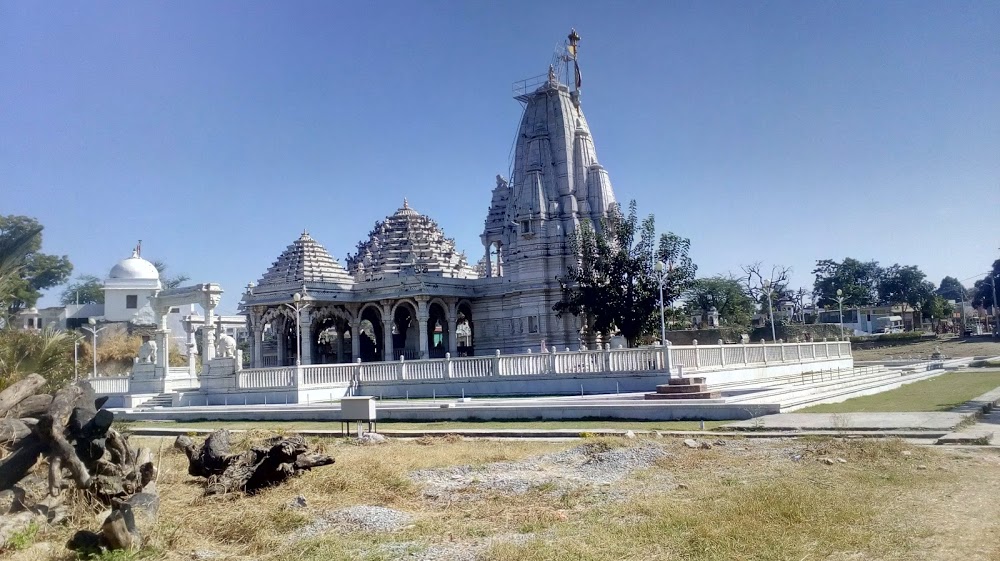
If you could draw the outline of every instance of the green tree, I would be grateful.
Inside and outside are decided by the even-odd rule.
[[[10,320],[22,309],[33,306],[41,296],[41,291],[65,283],[73,269],[67,256],[58,256],[45,254],[40,251],[42,244],[42,227],[36,219],[30,217],[14,215],[0,215],[0,261],[11,261],[3,265],[8,270],[3,275],[3,290],[0,294],[0,301],[5,306],[6,320]],[[5,252],[11,252],[5,257],[1,256]]]
[[[997,305],[994,299],[994,291],[993,282],[1000,284],[1000,259],[994,261],[990,272],[986,274],[983,278],[975,282],[972,292],[973,294],[972,305],[977,308],[989,308]]]
[[[553,307],[558,316],[568,313],[585,318],[588,330],[608,336],[618,329],[632,347],[643,333],[655,331],[658,321],[659,282],[654,266],[658,260],[668,265],[663,272],[663,306],[667,306],[688,288],[694,277],[696,268],[689,256],[690,241],[671,233],[662,234],[657,242],[654,219],[651,214],[640,223],[637,216],[636,203],[631,201],[628,216],[615,204],[597,229],[585,221],[571,240],[573,249],[579,257],[578,265],[569,268],[566,276],[559,278],[564,299]]]
[[[876,261],[863,262],[852,258],[845,258],[841,263],[827,259],[818,261],[815,269],[814,294],[818,307],[831,307],[837,305],[837,289],[842,290],[844,307],[855,307],[876,306],[879,301],[879,285],[884,271]]]
[[[938,294],[929,294],[926,300],[920,307],[923,318],[937,321],[951,318],[955,310],[946,298]]]
[[[942,280],[935,293],[948,300],[953,300],[957,302],[968,300],[968,292],[959,280],[950,276],[946,276]]]
[[[921,305],[927,300],[934,291],[934,284],[926,281],[926,275],[915,266],[903,266],[895,264],[883,270],[878,290],[880,303],[888,305],[900,305],[905,312],[907,305],[913,309],[920,309]]]
[[[104,289],[103,284],[98,277],[91,275],[82,275],[66,287],[62,293],[60,300],[61,304],[65,305],[78,304],[104,304]]]
[[[756,305],[754,301],[746,292],[740,281],[732,277],[716,276],[694,280],[686,295],[688,302],[688,307],[691,313],[704,314],[708,312],[714,307],[719,314],[721,324],[732,327],[742,327],[749,326],[756,309]]]
[[[178,287],[191,278],[185,274],[181,274],[171,277],[164,276],[167,268],[167,264],[160,260],[157,260],[152,263],[159,273],[161,283],[165,289],[170,289]]]

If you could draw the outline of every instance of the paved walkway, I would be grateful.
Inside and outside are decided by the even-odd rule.
[[[928,431],[950,431],[967,419],[973,417],[975,413],[943,412],[897,412],[893,413],[785,413],[760,417],[753,419],[731,423],[722,426],[722,430],[811,431],[903,431],[907,430]]]

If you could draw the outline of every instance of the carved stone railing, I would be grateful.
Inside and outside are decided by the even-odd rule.
[[[114,376],[110,377],[105,377],[89,378],[85,381],[89,382],[95,393],[99,395],[118,394],[128,394],[130,387],[130,378],[126,376]]]
[[[433,380],[465,380],[495,377],[592,375],[605,373],[609,376],[674,371],[681,365],[686,373],[819,361],[851,357],[850,343],[833,341],[829,342],[726,345],[657,346],[626,349],[611,349],[507,355],[495,354],[491,356],[435,359],[410,361],[403,359],[394,361],[319,365],[244,370],[239,373],[237,387],[241,389],[312,387],[341,384]]]

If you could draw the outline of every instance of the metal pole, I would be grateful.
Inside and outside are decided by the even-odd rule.
[[[78,363],[78,355],[79,339],[74,340],[74,380],[77,380],[79,376]]]
[[[772,335],[772,342],[776,343],[776,335],[774,322],[773,309],[771,301],[771,293],[770,286],[769,284],[767,298],[768,296],[769,313]]]
[[[666,345],[665,328],[665,314],[664,309],[663,286],[663,275],[661,274],[659,285],[660,306],[661,318],[661,345]]]
[[[300,328],[300,306],[297,302],[295,306],[296,316],[296,341],[297,347],[296,362],[296,366],[301,366],[301,351]]]
[[[995,279],[996,277],[995,273],[991,270],[990,275],[992,290],[993,304],[992,309],[995,322],[995,326],[993,336],[995,338],[1000,337],[1000,314],[997,313],[997,299]]]
[[[843,317],[843,309],[842,307],[843,297],[838,297],[839,311],[840,335],[842,340],[844,336]]]
[[[97,330],[92,328],[93,342],[92,346],[93,366],[93,370],[92,377],[96,379],[97,369],[97,341],[96,343]]]

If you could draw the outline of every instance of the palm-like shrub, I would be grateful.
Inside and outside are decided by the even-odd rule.
[[[47,379],[50,388],[56,388],[74,377],[73,358],[73,337],[67,333],[47,329],[42,331],[13,329],[8,327],[0,330],[0,391],[28,374],[37,373]]]

